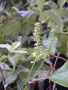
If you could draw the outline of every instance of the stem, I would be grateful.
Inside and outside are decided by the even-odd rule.
[[[25,88],[26,84],[26,82],[21,88],[20,90],[23,90]]]
[[[52,72],[54,72],[56,65],[57,62],[60,54],[60,52],[59,52],[56,58],[53,68]]]
[[[25,83],[21,88],[20,90],[23,90],[25,88],[26,84],[29,80],[29,77],[33,69],[36,62],[36,60],[35,58],[35,62],[34,62],[28,75]]]
[[[62,34],[68,35],[68,32],[62,32]]]
[[[51,81],[49,81],[49,90],[52,90],[51,83]]]
[[[36,60],[35,58],[35,62],[34,62],[28,75],[26,81],[27,83],[29,81],[29,77],[34,67]]]
[[[3,82],[4,86],[4,90],[6,90],[7,84],[6,84],[4,76],[0,65],[0,70],[2,77]]]
[[[44,62],[43,60],[40,66],[34,75],[31,79],[32,80],[36,75],[41,68]]]
[[[53,84],[53,89],[51,90],[55,90],[56,88],[56,83]]]
[[[7,89],[10,90],[14,90],[9,86],[7,86]]]
[[[66,61],[68,60],[59,56],[58,58],[62,59],[62,60]],[[54,57],[58,57],[56,56],[54,55]]]

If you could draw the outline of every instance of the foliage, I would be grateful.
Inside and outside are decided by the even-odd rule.
[[[50,75],[49,78],[50,80],[54,81],[54,82],[59,84],[63,86],[67,86],[66,87],[68,86],[67,83],[68,82],[67,79],[68,74],[67,76],[68,70],[68,60],[62,67],[54,72],[54,74]]]
[[[68,25],[67,27],[68,21],[68,8],[65,6],[63,5],[67,2],[68,4],[68,0],[58,0],[57,3],[56,3],[51,0],[47,1],[43,0],[25,0],[25,2],[24,4],[24,0],[0,0],[0,71],[2,71],[0,74],[0,83],[5,77],[5,81],[7,85],[9,85],[16,81],[17,88],[16,89],[16,90],[20,90],[20,89],[25,82],[26,82],[27,86],[24,90],[29,90],[29,86],[27,83],[27,82],[34,83],[32,82],[39,81],[37,82],[45,80],[47,78],[52,81],[58,84],[63,86],[68,87],[67,73],[68,69],[68,61],[60,68],[58,70],[51,72],[53,73],[49,72],[53,70],[51,70],[52,63],[49,59],[50,55],[54,55],[52,56],[56,55],[54,54],[60,52],[67,56],[68,54]],[[43,76],[39,79],[34,79],[34,77],[40,73],[43,73],[46,72],[45,76],[41,75]],[[4,78],[3,79],[2,72],[4,76]],[[46,62],[47,64],[43,63]],[[35,27],[34,25],[35,23]],[[50,65],[47,65],[48,64]],[[31,82],[30,81],[31,79]]]

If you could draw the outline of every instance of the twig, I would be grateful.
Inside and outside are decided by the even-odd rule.
[[[68,60],[59,56],[58,58],[62,59],[62,60],[66,61]],[[56,56],[54,55],[54,57],[58,57]]]
[[[51,90],[55,90],[56,88],[56,83],[53,84],[53,89]]]
[[[6,89],[10,90],[14,90],[9,86],[7,86]]]
[[[49,81],[49,90],[52,90],[51,83],[51,81]]]
[[[57,62],[60,54],[60,52],[59,52],[56,58],[53,68],[52,73],[54,72],[56,65]]]
[[[20,90],[23,90],[25,88],[26,84],[26,82],[21,88]]]
[[[6,84],[4,76],[0,65],[0,70],[2,77],[3,82],[4,86],[4,90],[6,90],[7,84]]]
[[[4,90],[8,90],[6,89],[10,90],[13,90],[11,87],[6,84],[5,79],[3,73],[1,66],[0,65],[0,70],[2,77],[3,82],[4,86]]]

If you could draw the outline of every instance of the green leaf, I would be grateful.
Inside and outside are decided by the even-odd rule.
[[[11,68],[7,65],[9,64],[3,63],[5,62],[0,62],[0,66],[2,70],[11,70]]]
[[[66,54],[68,57],[68,40],[67,43],[67,50]]]
[[[12,51],[18,48],[21,44],[22,43],[18,41],[13,43],[12,43],[11,47],[11,51]]]
[[[18,71],[15,71],[11,73],[10,74],[5,80],[7,84],[11,84],[12,83],[16,80],[19,73]]]
[[[21,31],[23,35],[25,35],[30,34],[28,33],[32,30],[30,28],[31,26],[29,21],[27,22],[22,25]]]
[[[58,38],[58,44],[57,42],[58,46],[57,44],[57,50],[60,52],[65,53],[63,54],[67,53],[67,46],[68,36],[61,33],[56,33],[56,34]]]
[[[48,14],[53,21],[54,21],[57,26],[58,24],[59,29],[60,27],[61,33],[63,28],[63,23],[61,17],[57,14],[55,10],[50,10],[49,9]]]
[[[65,4],[66,0],[58,0],[58,3],[60,7],[61,9],[64,4]]]
[[[58,33],[62,33],[60,28],[56,26],[54,26],[54,28],[57,34]],[[52,23],[51,22],[51,24],[52,24]]]
[[[5,55],[0,55],[0,62],[6,60],[7,58],[7,56]]]
[[[9,54],[8,57],[8,58],[10,62],[13,66],[15,68],[18,63],[21,59],[23,55],[24,54],[18,53],[17,53],[14,55]]]
[[[68,60],[61,68],[57,70],[47,78],[50,78],[48,79],[58,84],[63,86],[68,87],[68,78],[67,80],[68,76]]]
[[[14,60],[14,56],[12,55],[8,55],[8,59],[10,63],[14,66],[15,65]]]
[[[7,1],[9,2],[6,2],[4,6],[6,6],[3,8],[8,9],[9,9],[12,5],[11,1]]]
[[[17,90],[20,90],[21,88],[25,83],[19,76],[16,82],[17,86]],[[28,87],[28,83],[23,90],[31,90],[29,89],[28,89],[27,85]]]
[[[10,35],[20,30],[21,26],[20,20],[17,20],[13,19],[9,21],[3,26],[2,25],[2,30],[4,35]]]
[[[17,86],[17,90],[21,90],[20,89],[24,84],[23,80],[19,77],[18,77],[16,82]]]
[[[57,14],[61,17],[68,17],[68,8],[66,9],[56,9]]]
[[[68,40],[67,42],[67,52],[68,50]]]
[[[47,20],[46,15],[44,12],[40,12],[39,20],[42,24],[43,23]]]
[[[57,7],[57,4],[54,2],[53,2],[48,5],[52,8],[50,9],[57,9],[58,5]]]
[[[3,43],[4,39],[4,36],[2,32],[0,32],[0,43]]]
[[[6,82],[6,84],[10,84],[14,82],[17,78],[19,74],[21,71],[22,70],[17,70],[13,71],[10,69],[2,69],[3,74]],[[2,81],[2,76],[0,72],[0,81]]]
[[[6,48],[9,52],[11,48],[11,46],[9,44],[0,44],[0,48]]]
[[[19,53],[17,54],[15,54],[14,59],[14,67],[16,67],[16,66],[21,59],[23,55],[24,54]]]
[[[45,1],[46,0],[36,0],[36,3],[38,6],[39,11],[42,11]]]
[[[68,0],[65,1],[68,3]]]

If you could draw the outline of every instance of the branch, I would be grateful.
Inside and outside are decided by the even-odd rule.
[[[20,90],[23,90],[25,88],[26,84],[26,82],[21,88]]]
[[[4,88],[4,90],[8,90],[6,89],[10,90],[14,90],[12,88],[7,85],[4,77],[3,72],[1,67],[0,65],[0,70],[2,77]]]
[[[60,54],[60,52],[59,52],[56,58],[53,68],[52,72],[54,72],[56,65],[57,62]]]
[[[58,58],[62,59],[62,60],[66,61],[68,60],[59,56]],[[56,56],[54,55],[54,57],[58,57]]]
[[[4,86],[4,90],[6,90],[7,85],[5,81],[5,80],[2,69],[1,70],[1,66],[0,65],[0,70],[2,77],[3,82]]]

